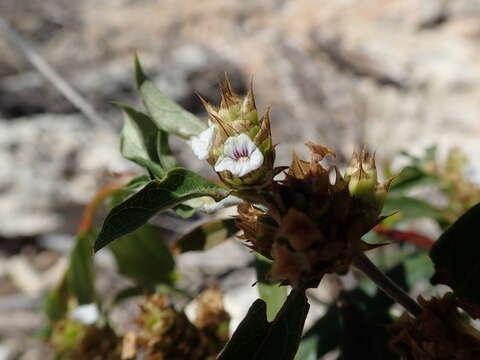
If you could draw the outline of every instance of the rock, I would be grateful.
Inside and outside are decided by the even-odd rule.
[[[95,192],[101,181],[105,181],[105,174],[109,172],[121,172],[131,168],[127,162],[122,159],[118,151],[118,138],[115,134],[90,127],[82,117],[77,115],[45,115],[28,118],[17,119],[13,122],[0,122],[0,154],[2,165],[0,172],[0,230],[1,235],[8,237],[33,235],[66,229],[71,232],[78,224],[80,212],[78,207],[86,204]],[[77,209],[70,218],[73,224],[65,224],[66,209],[75,210],[76,205]]]
[[[6,271],[12,280],[15,285],[20,289],[20,291],[29,296],[38,296],[43,289],[42,279],[40,275],[30,264],[23,256],[20,255],[9,258],[7,264]]]

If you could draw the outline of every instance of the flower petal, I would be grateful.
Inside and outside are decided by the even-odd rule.
[[[250,155],[250,171],[256,170],[262,166],[264,161],[264,157],[261,151],[257,148],[255,148],[255,149]]]
[[[229,137],[225,142],[223,151],[225,155],[233,159],[235,158],[234,152],[236,148],[236,137]]]
[[[200,160],[204,160],[208,159],[211,146],[212,146],[215,134],[215,126],[211,126],[205,130],[198,135],[191,137],[191,147],[194,153]]]
[[[219,157],[214,167],[217,172],[229,170],[233,176],[238,177],[242,177],[251,172],[259,168],[263,164],[264,158],[262,153],[253,142],[247,134],[243,133],[237,136],[229,137],[224,144],[224,155]]]
[[[214,167],[215,171],[219,172],[229,170],[235,166],[236,161],[232,158],[228,156],[223,156],[219,157]]]
[[[226,141],[224,145],[224,154],[234,159],[237,159],[239,154],[245,156],[249,156],[256,148],[256,146],[248,135],[244,133],[236,136],[229,137]]]

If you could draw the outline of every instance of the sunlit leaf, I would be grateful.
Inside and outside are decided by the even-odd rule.
[[[259,254],[256,254],[255,266],[257,274],[257,280],[256,285],[258,289],[260,297],[267,305],[267,320],[272,321],[275,317],[287,298],[288,293],[287,286],[280,286],[280,281],[272,281],[268,279],[268,275],[271,269],[271,260],[268,259]]]
[[[174,252],[177,254],[183,253],[189,251],[206,251],[220,244],[238,232],[238,229],[235,225],[235,219],[217,219],[208,222],[197,227],[177,240],[175,242],[172,247]]]
[[[177,135],[185,139],[189,139],[192,135],[197,135],[201,132],[206,129],[206,125],[194,115],[183,108],[171,100],[165,95],[147,78],[142,69],[138,57],[135,57],[135,74],[138,88],[142,97],[144,104],[156,125],[161,129],[169,133]]]
[[[112,209],[105,219],[102,229],[95,243],[94,248],[97,251],[119,237],[133,231],[145,223],[156,214],[160,212],[171,208],[189,199],[202,196],[209,196],[214,198],[220,200],[228,195],[228,190],[203,178],[195,173],[182,168],[174,168],[161,180],[154,180],[149,183],[139,191]]]
[[[157,135],[157,154],[161,165],[164,170],[168,171],[176,167],[177,162],[175,157],[173,155],[171,149],[169,145],[169,136],[167,132],[163,130],[160,130]]]
[[[157,142],[160,135],[160,131],[149,116],[133,108],[123,104],[116,104],[122,109],[124,116],[124,124],[120,141],[120,149],[122,154],[126,159],[130,160],[147,169],[157,177],[161,179],[165,176],[166,170],[162,166],[157,151]]]

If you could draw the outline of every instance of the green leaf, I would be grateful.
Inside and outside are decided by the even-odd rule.
[[[112,209],[105,219],[102,229],[95,243],[94,248],[96,252],[117,238],[133,231],[145,223],[157,213],[171,208],[189,199],[202,196],[208,196],[212,197],[216,200],[221,200],[229,194],[228,190],[205,179],[199,175],[182,168],[175,168],[168,172],[164,179],[160,180],[154,180],[149,183],[139,191]]]
[[[183,253],[189,251],[206,251],[220,244],[238,232],[238,229],[235,225],[235,219],[218,219],[210,221],[197,227],[177,240],[173,245],[173,251],[177,254]]]
[[[470,209],[446,230],[434,244],[430,252],[430,256],[435,266],[435,273],[431,280],[433,284],[445,284],[451,287],[457,296],[466,298],[476,303],[480,303],[480,288],[477,281],[480,277],[480,240],[478,227],[480,223],[480,203]]]
[[[169,135],[166,131],[160,130],[157,136],[157,153],[160,163],[165,170],[168,171],[176,167],[176,159],[173,155],[169,145]]]
[[[60,320],[66,313],[68,309],[69,289],[68,289],[66,276],[65,275],[58,285],[48,293],[44,299],[42,306],[42,310],[46,315],[48,319],[52,322]]]
[[[338,347],[340,339],[340,326],[338,309],[336,305],[331,305],[327,310],[327,312],[307,331],[303,337],[294,360],[315,360],[319,359],[327,353]]]
[[[138,57],[136,55],[135,60],[135,74],[136,82],[144,103],[157,127],[169,133],[174,134],[188,140],[192,135],[197,135],[201,132],[206,129],[206,125],[194,115],[187,111],[164,95],[145,75],[141,67]]]
[[[421,218],[431,218],[439,221],[442,217],[440,211],[430,204],[424,201],[415,198],[404,196],[388,196],[384,204],[384,207],[382,213],[386,215],[390,214],[396,211],[400,211],[400,217],[398,221],[403,221]]]
[[[59,320],[65,315],[68,309],[68,304],[71,297],[75,297],[79,304],[88,304],[96,301],[94,265],[91,248],[91,241],[93,234],[90,232],[76,237],[75,244],[70,253],[69,260],[69,264],[64,276],[58,285],[46,295],[42,307],[43,311],[51,322]]]
[[[415,187],[434,183],[438,182],[439,178],[437,176],[429,174],[424,171],[418,167],[414,166],[406,166],[393,181],[388,192],[393,193],[402,193]]]
[[[270,273],[272,261],[265,257],[259,254],[256,254],[255,265],[257,276],[257,285],[259,293],[261,299],[264,300],[267,306],[267,320],[272,321],[275,317],[287,298],[288,291],[286,286],[280,286],[280,282],[268,280],[268,274]]]
[[[173,257],[168,247],[160,237],[156,229],[149,224],[145,224],[136,230],[124,236],[109,244],[109,246],[115,258],[120,273],[134,280],[134,282],[143,287],[152,288],[159,283],[171,283],[173,279],[172,275],[175,265]]]
[[[95,276],[91,241],[92,241],[95,235],[90,232],[77,236],[75,245],[70,255],[70,263],[67,272],[67,282],[71,293],[78,301],[79,305],[91,303],[95,301]]]
[[[166,172],[160,164],[157,152],[157,139],[160,135],[160,132],[149,116],[133,108],[126,105],[117,103],[116,105],[121,108],[124,115],[124,124],[120,140],[120,151],[125,158],[136,163],[141,166],[149,170],[158,178],[163,178]]]
[[[266,318],[266,305],[264,301],[260,299],[256,300],[250,308],[246,316],[235,331],[218,360],[242,360],[246,359],[257,360],[289,360],[293,359],[298,347],[309,306],[305,293],[305,289],[299,288],[292,290],[285,303],[273,322],[268,322]]]

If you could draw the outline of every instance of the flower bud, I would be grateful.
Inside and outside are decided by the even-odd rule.
[[[208,113],[210,127],[197,136],[192,137],[191,142],[192,148],[197,157],[202,160],[206,159],[214,168],[223,182],[234,188],[258,188],[270,185],[273,175],[274,148],[272,144],[268,109],[260,120],[256,108],[252,86],[248,91],[247,95],[242,98],[233,92],[227,77],[221,91],[221,104],[217,109],[202,98],[201,99]]]
[[[366,205],[370,205],[371,207],[380,211],[384,203],[390,182],[387,182],[383,184],[378,183],[377,171],[375,161],[375,154],[370,155],[367,151],[363,150],[360,156],[355,152],[353,154],[351,163],[346,169],[344,177],[347,182],[348,180],[348,188],[351,196],[360,200]]]

